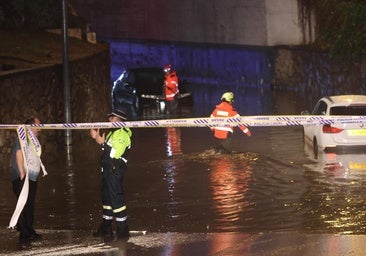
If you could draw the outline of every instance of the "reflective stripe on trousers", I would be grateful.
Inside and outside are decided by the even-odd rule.
[[[127,218],[125,199],[124,195],[123,182],[124,175],[126,168],[125,164],[119,168],[115,170],[111,170],[110,168],[103,167],[102,193],[103,213],[103,219],[112,220],[114,216],[117,221],[125,221]]]

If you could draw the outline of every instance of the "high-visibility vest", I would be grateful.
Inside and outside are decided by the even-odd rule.
[[[175,100],[174,99],[174,97],[179,93],[178,82],[178,78],[176,74],[176,71],[173,71],[165,75],[165,99],[169,101]]]
[[[131,140],[132,132],[130,128],[126,127],[125,128],[121,128],[108,133],[106,137],[106,142],[105,142],[111,149],[109,157],[111,158],[118,159],[122,158],[126,163],[127,161],[124,157],[131,146]]]
[[[210,117],[214,118],[217,117],[237,117],[241,116],[239,114],[231,104],[223,100],[220,104],[216,105],[216,107],[212,113]],[[228,132],[234,133],[233,132],[233,127],[226,126],[224,127],[219,126],[217,127],[213,127],[214,132],[214,136],[219,139],[226,139],[228,136]],[[239,126],[239,128],[244,132],[249,130],[246,126]]]

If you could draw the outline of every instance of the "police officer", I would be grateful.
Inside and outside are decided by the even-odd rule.
[[[211,130],[213,130],[215,139],[217,140],[218,144],[214,151],[221,153],[231,153],[232,149],[231,143],[232,141],[233,127],[226,126],[222,127],[212,127]],[[234,101],[234,96],[233,92],[225,92],[221,98],[221,103],[217,105],[211,115],[212,118],[217,117],[239,117],[239,114],[232,105]],[[250,130],[245,126],[238,126],[247,136],[251,136]]]
[[[102,168],[102,197],[103,211],[102,222],[94,236],[100,237],[104,237],[105,240],[109,240],[113,239],[112,221],[115,220],[117,228],[116,233],[117,239],[129,238],[129,230],[127,222],[126,205],[123,186],[123,180],[127,165],[127,154],[131,146],[131,137],[132,133],[129,128],[117,128],[110,130],[106,136],[105,133],[101,134],[99,130],[91,129],[90,132],[91,137],[100,145],[101,145],[102,153],[100,160],[100,164]],[[126,115],[123,111],[117,110],[113,110],[109,115],[108,113],[109,122],[119,122],[128,120]]]

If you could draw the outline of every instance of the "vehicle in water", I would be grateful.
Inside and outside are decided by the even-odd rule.
[[[355,151],[361,151],[366,152],[366,124],[362,122],[356,123],[307,124],[303,126],[304,136],[305,142],[310,144],[313,150],[314,156],[318,156],[318,150],[337,152],[348,151],[346,152]],[[339,95],[337,96],[329,96],[321,98],[316,104],[312,112],[307,111],[303,111],[302,114],[307,114],[325,116],[337,115],[342,116],[366,116],[366,96],[362,95]]]
[[[162,67],[148,67],[146,68],[127,68],[122,73],[113,83],[112,92],[112,108],[121,109],[131,116],[134,117],[141,115],[145,107],[155,107],[159,114],[164,113],[165,107],[163,85],[164,87],[165,73]],[[192,103],[192,94],[186,89],[187,82],[183,80],[184,81],[179,81],[179,89],[180,93],[178,97],[179,104]]]

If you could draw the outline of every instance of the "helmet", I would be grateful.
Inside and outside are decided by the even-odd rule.
[[[226,92],[222,95],[221,100],[224,100],[231,103],[234,102],[234,94],[231,92]]]
[[[170,64],[166,64],[164,67],[164,72],[167,73],[171,71],[171,65]]]

